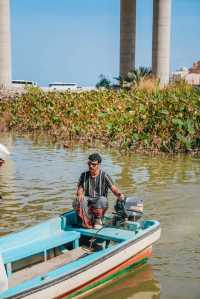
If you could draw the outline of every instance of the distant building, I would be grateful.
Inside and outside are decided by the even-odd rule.
[[[193,63],[192,67],[188,69],[184,67],[178,70],[173,73],[172,74],[172,81],[177,81],[184,80],[189,84],[193,85],[194,86],[200,86],[200,61],[195,62],[197,63]]]
[[[185,79],[186,75],[190,72],[189,71],[186,67],[184,67],[180,68],[179,70],[177,70],[173,73],[172,74],[172,80],[175,81],[179,81],[183,79]]]
[[[187,83],[192,85],[195,86],[200,86],[200,73],[188,73],[185,77],[185,79]]]
[[[200,74],[200,61],[195,62],[197,63],[193,63],[193,65],[189,70],[190,73]]]

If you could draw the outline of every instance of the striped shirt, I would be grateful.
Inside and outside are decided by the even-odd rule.
[[[113,185],[113,182],[111,178],[108,174],[101,170],[98,176],[94,177],[91,176],[89,171],[83,172],[81,175],[78,183],[78,187],[82,187],[84,191],[85,196],[95,198],[93,197],[98,197],[102,196],[107,197],[108,193],[108,189],[111,189]]]

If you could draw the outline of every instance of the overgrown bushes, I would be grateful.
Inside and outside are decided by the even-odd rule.
[[[123,90],[117,92],[112,90],[75,93],[66,93],[51,92],[47,93],[35,88],[30,89],[24,94],[18,97],[14,100],[0,101],[0,130],[8,130],[27,131],[44,130],[58,139],[78,139],[88,141],[99,139],[106,144],[126,149],[130,149],[136,151],[154,151],[177,152],[196,151],[200,149],[200,91],[182,83],[178,85],[168,87],[164,89],[154,88],[155,89],[139,88],[135,88],[128,92]]]

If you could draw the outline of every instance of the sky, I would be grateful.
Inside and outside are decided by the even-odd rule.
[[[12,57],[12,75],[13,79],[35,80],[40,86],[45,86],[50,82],[60,81],[65,82],[74,82],[81,86],[94,86],[99,79],[101,73],[111,80],[119,74],[120,7],[120,0],[11,0],[11,6]],[[200,60],[200,0],[172,0],[171,54],[171,72],[181,67],[190,67],[196,61]],[[145,66],[151,67],[152,43],[152,22],[153,0],[137,0],[137,19],[136,42],[136,67]]]

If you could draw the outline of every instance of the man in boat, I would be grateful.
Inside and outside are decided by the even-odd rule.
[[[88,164],[89,170],[81,174],[78,184],[77,189],[77,194],[78,204],[76,208],[79,216],[81,217],[83,226],[90,228],[93,227],[96,229],[101,229],[102,225],[102,219],[108,207],[108,198],[107,200],[108,192],[109,188],[117,198],[123,200],[124,196],[122,192],[114,185],[112,179],[107,173],[100,169],[102,158],[98,153],[92,153],[88,158]]]

